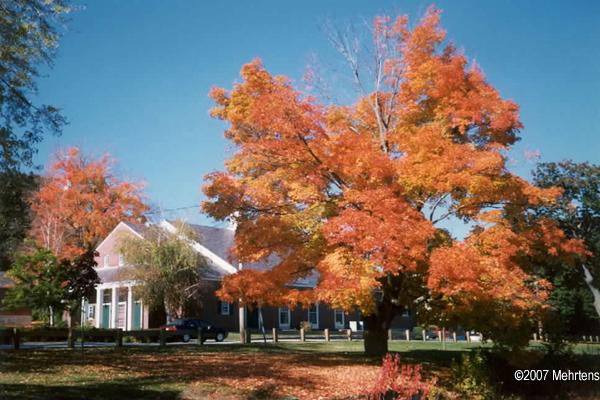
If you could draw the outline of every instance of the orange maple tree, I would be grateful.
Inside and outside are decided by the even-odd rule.
[[[31,232],[31,236],[38,244],[52,251],[57,257],[66,258],[75,257],[94,247],[121,221],[139,222],[147,208],[141,194],[141,184],[119,180],[112,172],[113,160],[108,154],[94,160],[85,158],[78,148],[73,147],[56,153],[53,161],[42,181],[40,189],[32,196],[32,208],[34,215]]]
[[[407,17],[379,17],[374,20],[373,41],[378,59],[376,84],[352,105],[323,104],[295,89],[288,78],[269,74],[258,59],[242,67],[242,81],[229,90],[214,88],[210,93],[216,104],[211,115],[230,123],[225,135],[235,146],[236,152],[226,163],[226,171],[210,173],[206,178],[204,211],[220,221],[234,216],[238,226],[232,254],[243,262],[278,260],[270,271],[244,270],[225,279],[219,295],[228,302],[239,298],[246,303],[270,304],[323,302],[348,310],[359,307],[366,323],[365,346],[367,353],[384,353],[387,349],[386,333],[395,315],[430,298],[441,299],[449,311],[472,312],[476,304],[484,304],[491,319],[496,309],[508,310],[517,319],[526,318],[543,306],[550,284],[536,277],[535,264],[546,257],[570,258],[585,252],[581,242],[566,239],[553,222],[536,218],[535,207],[554,201],[559,190],[536,188],[506,168],[507,151],[518,139],[517,132],[522,128],[516,103],[502,98],[485,79],[483,73],[451,44],[445,44],[445,33],[440,27],[440,12],[432,7],[415,27],[409,30]],[[472,230],[464,240],[453,238],[443,225],[450,218],[472,224]],[[292,287],[297,278],[318,275],[318,285],[312,290],[297,290]]]

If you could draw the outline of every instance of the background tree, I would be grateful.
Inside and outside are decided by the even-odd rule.
[[[124,256],[127,262],[133,268],[123,273],[125,277],[141,282],[136,288],[144,302],[152,307],[164,307],[170,319],[184,317],[190,303],[197,303],[201,300],[199,296],[202,285],[202,273],[207,261],[190,245],[190,241],[197,239],[193,229],[181,222],[177,222],[175,232],[169,232],[159,226],[151,226],[144,232],[144,239],[130,235],[124,235],[120,240],[120,251]]]
[[[71,260],[66,259],[58,260],[50,250],[42,248],[37,248],[30,254],[17,256],[16,260],[8,272],[8,276],[13,280],[14,286],[8,291],[3,304],[9,307],[28,307],[38,314],[46,316],[51,326],[54,325],[56,315],[63,311],[70,313],[69,328],[72,317],[80,310],[81,299],[93,293],[95,285],[99,282],[98,277],[94,269],[95,264],[93,251],[89,250]]]
[[[107,155],[95,160],[84,158],[78,148],[70,148],[65,151],[57,153],[47,175],[42,178],[40,189],[33,194],[32,207],[35,216],[32,225],[31,235],[39,245],[49,249],[59,258],[68,258],[80,255],[90,248],[94,248],[120,221],[141,222],[147,207],[143,201],[140,184],[121,180],[112,172],[114,161]]]
[[[36,82],[40,66],[51,67],[65,18],[70,9],[67,1],[57,0],[7,0],[0,3],[0,186],[2,190],[0,194],[0,269],[8,268],[18,245],[22,242],[29,227],[30,217],[28,202],[29,195],[35,188],[35,180],[32,175],[22,172],[22,167],[33,167],[32,159],[37,143],[41,141],[45,133],[59,134],[65,121],[57,107],[35,103],[34,99],[38,93]]]
[[[0,174],[0,214],[0,270],[5,270],[9,268],[13,260],[14,255],[26,236],[30,226],[31,220],[30,206],[28,200],[32,192],[36,190],[37,186],[37,177],[33,174],[28,174],[17,171],[6,171]]]
[[[533,174],[535,184],[541,187],[558,187],[562,189],[562,193],[557,202],[539,210],[540,214],[555,220],[569,237],[583,240],[591,255],[574,269],[559,263],[543,264],[543,273],[554,286],[550,301],[559,314],[557,319],[564,333],[589,333],[600,328],[600,250],[600,166],[587,163],[576,163],[572,161],[539,163]]]
[[[68,292],[36,290],[36,295],[49,297],[45,301],[51,304],[51,309],[65,310],[69,312],[69,331],[72,338],[72,321],[77,312],[82,298],[87,296],[87,289],[97,283],[97,276],[93,269],[93,252],[99,240],[103,238],[121,221],[139,221],[146,209],[140,193],[141,185],[120,180],[112,172],[113,161],[108,155],[96,160],[89,160],[82,156],[78,148],[71,148],[56,154],[55,159],[46,176],[42,177],[40,187],[33,195],[31,208],[34,216],[29,234],[38,247],[44,248],[54,255],[54,269],[47,252],[36,252],[47,262],[46,279],[49,286],[61,281],[68,288]],[[28,278],[35,279],[35,275],[21,277],[22,286],[32,285]],[[28,268],[32,268],[39,264],[29,262],[27,256],[23,256]],[[61,295],[62,307],[56,305],[56,295]],[[14,296],[24,293],[16,290]],[[20,271],[18,262],[17,266],[16,275]],[[54,273],[56,278],[49,277]]]
[[[348,310],[356,306],[362,310],[366,324],[365,349],[370,355],[387,352],[387,331],[394,316],[406,308],[435,300],[447,315],[457,315],[489,337],[500,333],[489,328],[503,317],[502,331],[507,331],[509,322],[529,320],[545,305],[550,284],[536,275],[533,260],[560,257],[574,263],[574,253],[584,252],[580,240],[567,240],[553,221],[537,218],[531,210],[555,200],[558,190],[537,188],[508,171],[504,158],[522,126],[516,103],[501,98],[476,65],[469,65],[466,57],[451,44],[442,45],[446,35],[439,25],[440,12],[431,8],[416,27],[409,29],[407,17],[374,19],[373,42],[380,57],[375,57],[376,85],[366,89],[353,105],[322,104],[294,89],[287,78],[270,75],[258,60],[242,67],[242,80],[229,91],[215,87],[210,94],[217,104],[211,114],[230,123],[225,135],[238,150],[226,163],[227,172],[215,172],[206,177],[204,210],[219,221],[236,215],[237,228],[233,252],[242,262],[264,260],[273,255],[280,261],[269,271],[244,270],[225,279],[219,295],[228,302],[240,298],[244,303],[289,304],[323,301]],[[470,223],[474,227],[464,240],[451,237],[442,227],[450,218]],[[316,289],[300,291],[289,288],[296,279],[318,273],[319,279]],[[486,312],[471,319],[482,304]]]
[[[0,171],[17,168],[20,163],[31,165],[36,143],[40,141],[45,131],[58,133],[65,122],[57,107],[46,105],[36,105],[33,99],[37,94],[36,79],[39,75],[39,69],[41,65],[51,66],[60,35],[59,27],[64,23],[64,16],[71,10],[66,0],[10,0],[2,2],[0,11]]]

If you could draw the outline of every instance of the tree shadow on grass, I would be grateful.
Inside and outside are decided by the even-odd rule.
[[[327,373],[340,366],[342,371],[348,367],[361,366],[378,367],[381,363],[381,357],[367,357],[357,349],[351,348],[347,351],[327,351],[326,347],[291,348],[285,344],[267,345],[187,346],[103,348],[86,349],[83,354],[78,350],[55,349],[51,350],[27,350],[3,352],[0,359],[0,370],[13,374],[0,381],[8,384],[1,387],[4,398],[34,399],[45,398],[56,399],[119,398],[128,399],[148,398],[165,399],[178,398],[181,392],[191,394],[184,399],[224,398],[246,399],[275,398],[276,385],[283,382],[290,391],[323,386],[323,371]],[[408,349],[399,352],[404,363],[422,363],[432,370],[448,366],[466,352],[460,350]],[[63,378],[54,387],[48,378],[59,374]],[[296,373],[295,366],[311,369],[310,373]],[[248,382],[256,382],[255,390],[248,389]],[[246,382],[241,390],[234,381]],[[205,391],[213,396],[204,396]],[[319,370],[315,375],[313,367]]]
[[[144,379],[128,379],[117,382],[90,384],[75,386],[55,386],[20,383],[0,385],[0,398],[4,400],[108,400],[144,400],[148,399],[165,400],[204,400],[208,399],[231,400],[263,400],[285,399],[275,394],[278,386],[270,384],[260,385],[250,390],[241,390],[226,386],[202,385],[191,390],[182,388],[164,387],[149,388],[155,381]]]
[[[126,380],[128,381],[102,383],[73,386],[54,386],[35,384],[22,383],[6,384],[0,385],[0,398],[7,400],[34,400],[45,399],[52,400],[115,399],[125,399],[129,400],[146,399],[174,400],[180,398],[180,390],[162,388],[159,390],[144,388],[144,383],[133,380]]]
[[[309,376],[292,376],[289,369],[281,366],[306,361],[305,356],[297,355],[227,352],[208,352],[191,349],[139,349],[132,349],[87,351],[83,358],[80,352],[64,350],[24,351],[6,353],[0,363],[0,370],[9,372],[1,381],[6,383],[0,386],[0,398],[17,399],[114,399],[175,399],[191,382],[218,385],[222,381],[251,379],[258,382],[256,390],[244,390],[233,393],[235,399],[275,398],[269,394],[275,389],[272,382],[284,382],[289,387],[309,387],[317,383]],[[70,385],[38,384],[52,381],[47,377],[61,374],[61,382],[65,381],[65,375]],[[196,393],[191,398],[215,398]]]

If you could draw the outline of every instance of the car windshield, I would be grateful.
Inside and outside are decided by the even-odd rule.
[[[169,325],[180,326],[182,326],[186,324],[185,320],[182,320],[178,319],[170,322]]]

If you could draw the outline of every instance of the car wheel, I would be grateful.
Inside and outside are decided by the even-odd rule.
[[[217,342],[221,342],[225,339],[225,335],[221,332],[220,332],[216,335],[215,339]]]
[[[186,343],[190,341],[190,336],[189,334],[185,334],[184,336],[183,334],[182,341]]]

